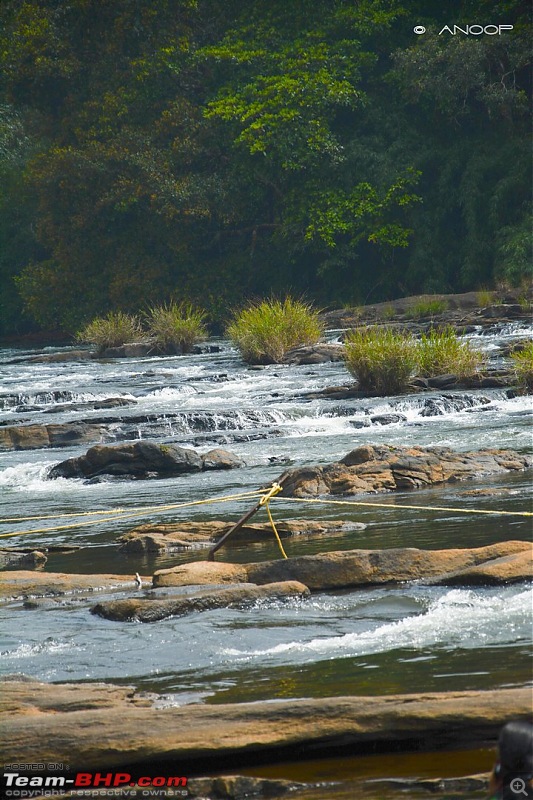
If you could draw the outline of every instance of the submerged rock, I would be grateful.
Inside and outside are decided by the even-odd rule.
[[[510,719],[530,719],[531,687],[501,689],[497,691],[470,691],[362,697],[351,696],[232,704],[192,704],[181,707],[156,708],[157,698],[137,693],[133,687],[90,683],[56,684],[20,681],[5,682],[0,698],[3,749],[0,756],[8,764],[16,752],[19,763],[34,763],[36,752],[41,763],[68,763],[71,771],[99,771],[138,766],[148,775],[150,764],[173,763],[185,776],[194,764],[207,770],[210,763],[231,759],[234,765],[249,763],[251,758],[301,758],[316,758],[322,754],[338,754],[340,747],[374,746],[382,752],[414,749],[470,748],[495,740],[502,725]]]
[[[47,556],[42,552],[38,550],[25,550],[10,548],[0,548],[0,569],[40,569],[47,563]]]
[[[339,551],[240,565],[216,562],[196,562],[156,571],[153,577],[154,587],[217,583],[222,570],[229,580],[261,584],[293,580],[301,582],[314,591],[378,585],[424,579],[434,579],[439,583],[468,583],[470,578],[472,583],[483,583],[483,569],[488,577],[487,583],[505,583],[533,577],[531,558],[531,543],[523,541],[509,541],[483,547],[432,551],[413,548],[396,548],[380,550],[355,550]]]
[[[282,486],[284,496],[305,497],[323,495],[348,495],[412,489],[479,477],[485,475],[499,472],[524,470],[533,464],[532,457],[508,450],[486,449],[474,452],[456,452],[446,447],[404,447],[385,445],[363,445],[350,452],[339,461],[331,464],[298,468],[284,472],[277,480]]]
[[[244,465],[242,461],[232,453],[220,449],[210,451],[203,457],[191,448],[183,448],[173,444],[157,444],[149,441],[141,440],[133,444],[113,445],[98,445],[91,448],[82,456],[66,460],[54,466],[48,473],[48,477],[53,479],[58,477],[69,478],[77,477],[92,478],[102,475],[107,475],[143,478],[158,476],[171,476],[200,471],[204,469],[226,469]]]
[[[232,527],[233,523],[218,521],[205,521],[201,522],[180,522],[143,525],[119,537],[120,550],[129,553],[163,553],[203,544],[207,546],[219,540]],[[281,538],[297,535],[312,535],[359,531],[366,529],[365,523],[334,521],[297,520],[276,521],[276,527]],[[272,537],[273,533],[269,523],[249,523],[242,526],[227,543],[229,547],[233,541],[265,541]]]
[[[182,616],[190,613],[225,607],[242,607],[264,600],[276,600],[310,596],[309,588],[296,581],[286,581],[258,586],[253,584],[232,586],[231,588],[215,588],[186,595],[160,599],[156,596],[147,598],[134,598],[101,602],[92,608],[91,612],[106,619],[117,621],[127,621],[154,622],[173,616]]]

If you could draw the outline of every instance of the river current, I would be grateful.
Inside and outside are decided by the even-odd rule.
[[[342,400],[310,399],[307,394],[350,381],[342,363],[248,368],[227,341],[217,340],[219,351],[183,356],[36,363],[29,360],[40,351],[17,348],[0,350],[0,425],[99,421],[115,443],[142,438],[193,447],[202,453],[218,445],[234,452],[247,463],[243,469],[192,474],[169,479],[87,481],[46,477],[51,465],[86,451],[89,445],[0,453],[0,520],[27,517],[177,503],[260,488],[276,479],[287,466],[332,462],[362,443],[445,445],[461,451],[492,447],[531,451],[531,398],[511,395],[504,389],[426,392],[401,397]],[[531,586],[521,584],[500,588],[448,588],[409,584],[377,589],[315,594],[308,600],[260,603],[250,609],[220,609],[151,624],[109,622],[90,615],[88,600],[67,595],[30,612],[19,602],[7,602],[0,610],[3,632],[0,647],[4,673],[23,673],[45,681],[106,680],[160,692],[166,704],[238,702],[280,698],[504,687],[531,681]],[[530,539],[528,518],[461,514],[463,509],[527,510],[531,475],[519,472],[412,493],[357,498],[384,503],[385,507],[338,508],[276,501],[272,508],[277,519],[300,517],[364,522],[365,530],[349,529],[332,535],[294,536],[284,541],[288,556],[342,549],[393,547],[439,548],[480,546],[507,539]],[[8,546],[77,545],[75,552],[50,552],[46,570],[88,573],[109,572],[150,575],[156,568],[207,557],[205,549],[192,549],[158,559],[119,555],[115,540],[140,523],[200,519],[236,520],[251,502],[233,501],[135,518],[58,531],[51,528],[72,519],[0,523],[0,533],[22,533],[2,540]],[[256,561],[280,556],[271,536],[261,542],[239,542],[218,552],[217,560]],[[472,335],[478,345],[490,353],[503,343],[533,333],[524,323]],[[131,404],[103,410],[93,407],[113,397]],[[457,508],[457,512],[429,511],[430,506]],[[419,505],[421,509],[402,509],[402,503]]]

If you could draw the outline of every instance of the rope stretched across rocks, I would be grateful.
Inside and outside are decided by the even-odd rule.
[[[357,506],[396,509],[421,510],[426,511],[449,512],[463,514],[477,514],[518,516],[529,517],[533,516],[533,512],[523,511],[490,510],[484,509],[467,509],[454,507],[420,506],[422,505],[382,503],[359,501],[337,500],[330,500],[322,498],[303,498],[285,497],[280,499],[286,502],[308,503],[350,506]]]
[[[274,482],[268,490],[255,490],[208,499],[178,503],[142,507],[132,511],[123,508],[71,513],[60,513],[42,516],[18,517],[0,519],[0,524],[15,523],[51,519],[76,518],[91,516],[99,518],[86,521],[80,521],[64,525],[59,525],[0,534],[0,538],[68,530],[94,525],[118,519],[123,520],[144,516],[149,513],[154,514],[185,508],[253,498],[261,498],[258,506],[264,506],[281,552],[287,558],[284,550],[270,510],[270,501],[276,499],[284,502],[307,503],[328,505],[429,511],[464,514],[500,515],[519,517],[532,517],[533,512],[484,509],[471,509],[422,505],[381,503],[373,501],[331,500],[324,498],[313,498],[277,497],[284,490],[280,484]]]
[[[211,504],[233,500],[249,499],[263,496],[264,492],[257,490],[251,491],[214,498],[188,502],[142,507],[133,512],[127,509],[118,508],[105,511],[93,511],[50,515],[41,517],[27,517],[0,519],[0,524],[9,523],[16,523],[25,521],[90,516],[100,515],[98,519],[64,525],[0,534],[0,538],[22,535],[72,529],[84,527],[118,519],[126,519],[143,516],[149,513],[161,513],[182,508]]]

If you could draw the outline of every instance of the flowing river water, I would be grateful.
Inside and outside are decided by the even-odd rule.
[[[18,348],[0,350],[0,424],[99,421],[117,442],[142,438],[194,447],[201,453],[220,445],[244,459],[246,468],[148,480],[103,479],[99,482],[46,477],[51,465],[84,452],[88,446],[0,452],[0,518],[27,517],[186,502],[254,489],[271,483],[289,466],[334,462],[358,445],[369,443],[444,445],[463,451],[495,446],[527,452],[531,449],[531,398],[516,396],[504,389],[432,392],[388,398],[342,400],[308,399],[306,394],[349,381],[342,363],[248,368],[227,341],[218,340],[219,351],[186,356],[32,363],[35,352]],[[414,584],[312,595],[312,599],[261,603],[250,609],[220,609],[151,624],[109,622],[90,615],[88,601],[69,596],[31,612],[16,601],[2,606],[2,670],[52,682],[97,680],[131,684],[162,694],[166,704],[241,702],[290,698],[498,688],[531,681],[531,586],[521,584],[497,588],[446,588]],[[358,498],[386,503],[385,507],[302,506],[278,499],[272,507],[276,518],[342,519],[348,524],[335,535],[298,535],[284,541],[288,556],[354,548],[413,547],[432,549],[479,546],[507,539],[529,539],[532,531],[526,517],[462,515],[463,509],[529,510],[530,473],[499,475],[417,492]],[[118,553],[116,539],[142,522],[215,519],[236,520],[251,502],[233,501],[130,519],[98,522],[90,526],[3,538],[3,545],[40,548],[52,545],[77,545],[78,551],[50,553],[46,570],[85,573],[151,574],[157,568],[207,557],[202,547],[155,559]],[[237,542],[216,554],[220,561],[257,561],[280,556],[272,537],[266,535],[263,542]],[[516,323],[472,336],[489,354],[501,344],[532,333],[531,327]],[[52,527],[54,519],[21,523],[0,522],[0,534]],[[93,406],[112,397],[133,401],[129,406],[96,410]],[[457,513],[428,510],[430,506],[458,508]],[[402,503],[420,505],[423,510],[402,509]],[[382,760],[373,773],[389,769]],[[365,522],[364,531],[348,523]]]

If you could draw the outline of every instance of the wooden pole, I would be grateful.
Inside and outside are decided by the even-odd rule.
[[[234,533],[240,528],[255,514],[259,511],[262,505],[262,500],[242,516],[229,530],[213,547],[209,550],[207,560],[213,562],[215,552],[223,546],[233,533]]]

